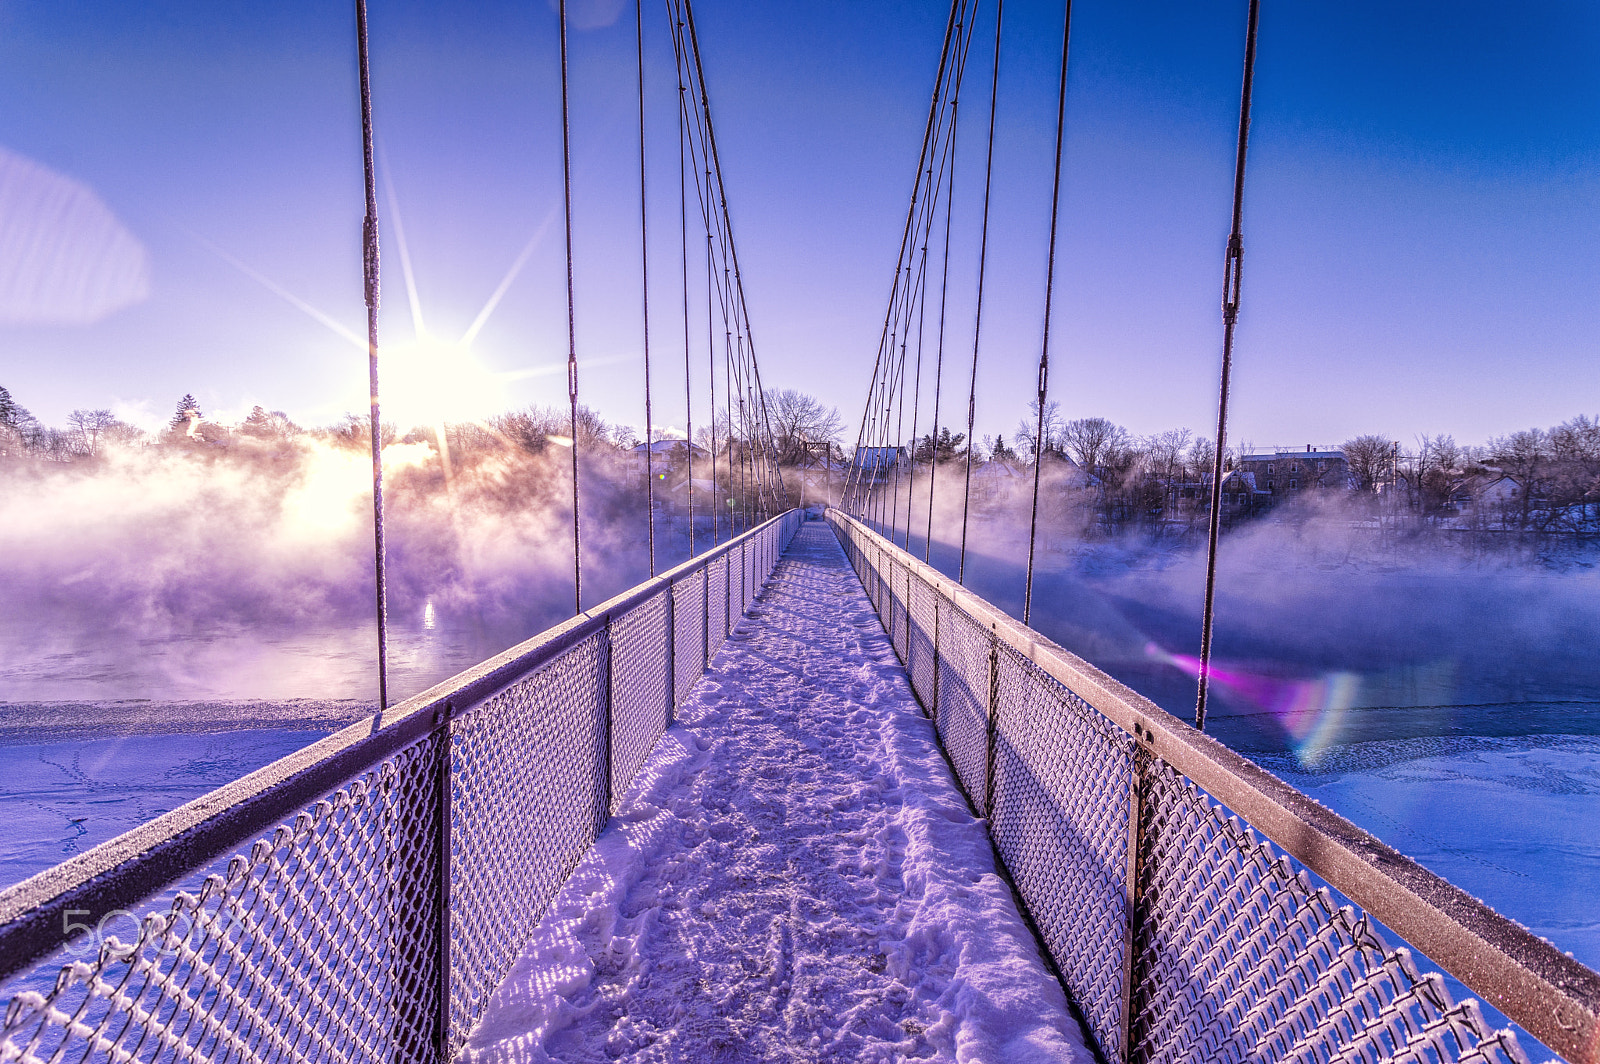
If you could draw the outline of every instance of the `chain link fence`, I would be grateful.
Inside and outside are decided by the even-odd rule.
[[[455,1057],[558,889],[590,845],[688,692],[770,573],[802,518],[793,510],[696,559],[406,702],[0,894],[0,1062],[85,1062],[448,1061]]]
[[[1523,1028],[1571,1061],[1600,1062],[1600,976],[1011,618],[840,511],[829,511],[830,522],[876,608],[973,810],[987,819],[997,855],[1040,941],[1103,1059],[1136,1062],[1527,1062],[1515,1029],[1495,1029],[1474,1000],[1453,1001],[1436,962]],[[1391,946],[1391,934],[1416,946]]]

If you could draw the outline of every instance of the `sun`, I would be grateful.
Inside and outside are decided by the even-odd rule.
[[[546,369],[493,373],[473,351],[475,341],[528,261],[544,241],[558,215],[553,207],[541,221],[462,336],[455,340],[437,336],[427,327],[401,215],[385,159],[381,171],[389,204],[389,219],[396,242],[414,339],[401,343],[380,342],[378,354],[381,417],[403,429],[428,428],[439,434],[443,446],[442,428],[452,423],[483,422],[507,408],[508,382],[530,375],[542,375]],[[364,353],[369,348],[367,339],[204,238],[195,236],[205,247]]]
[[[502,378],[488,370],[467,342],[437,337],[425,331],[413,341],[385,346],[380,353],[380,391],[385,417],[404,429],[484,420],[505,409],[506,391]]]

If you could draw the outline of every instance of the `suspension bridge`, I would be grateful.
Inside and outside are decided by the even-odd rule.
[[[574,617],[428,691],[389,704],[378,313],[381,263],[366,3],[357,0],[377,615],[378,714],[0,893],[0,1061],[419,1060],[1527,1061],[1547,1050],[1575,1062],[1600,1062],[1600,976],[1205,734],[1229,380],[1242,285],[1242,217],[1259,0],[1249,0],[1229,240],[1223,249],[1222,356],[1195,717],[1176,718],[1030,628],[1040,512],[1036,461],[1022,617],[1011,617],[965,588],[972,450],[942,489],[962,502],[954,574],[928,564],[939,464],[930,462],[918,512],[917,468],[888,459],[939,419],[947,375],[963,393],[970,439],[982,352],[984,272],[1004,5],[952,0],[854,460],[825,515],[795,509],[766,409],[692,3],[666,0],[666,22],[677,61],[679,305],[662,312],[644,272],[646,442],[652,439],[651,321],[681,316],[684,404],[693,425],[690,357],[706,357],[709,480],[727,492],[687,562],[657,573],[655,499],[648,510],[651,579],[601,604],[585,603],[565,5],[560,8]],[[973,43],[989,48],[980,247],[971,352],[945,344],[959,107]],[[1047,292],[1054,282],[1071,5],[1062,18]],[[640,253],[648,264],[643,9],[639,6]],[[1048,299],[1036,392],[1042,435],[1051,366]]]

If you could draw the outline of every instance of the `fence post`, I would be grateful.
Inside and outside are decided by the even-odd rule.
[[[936,735],[938,722],[941,667],[940,656],[940,593],[938,587],[930,587],[934,594],[933,638],[932,642],[933,658],[932,667],[933,675],[930,717],[934,724]]]
[[[596,824],[597,833],[602,829],[612,810],[614,785],[613,772],[613,686],[614,680],[613,657],[613,622],[609,615],[603,629],[602,648],[604,657],[601,708],[604,746],[603,751],[604,759],[602,783],[602,814]]]
[[[702,674],[709,666],[710,657],[709,638],[709,620],[710,602],[709,579],[709,563],[704,563],[700,569],[703,584],[702,605]]]
[[[1121,1060],[1128,1062],[1134,1058],[1134,1011],[1139,999],[1136,984],[1143,979],[1145,967],[1137,953],[1141,929],[1143,889],[1141,879],[1145,872],[1143,857],[1143,810],[1148,798],[1150,755],[1145,745],[1149,737],[1142,725],[1136,722],[1129,794],[1128,845],[1124,898],[1127,916],[1122,989]]]
[[[448,702],[440,709],[439,750],[437,755],[436,782],[436,861],[439,877],[436,894],[437,969],[436,1036],[437,1058],[440,1062],[450,1061],[451,967],[451,865],[452,843],[451,720],[454,707]]]
[[[987,716],[986,720],[987,738],[984,815],[992,820],[994,808],[996,751],[998,726],[998,651],[999,639],[995,623],[991,622],[991,638],[988,660]]]
[[[676,681],[676,626],[675,585],[669,582],[666,587],[666,685],[667,699],[665,727],[670,728],[674,721],[677,698]]]

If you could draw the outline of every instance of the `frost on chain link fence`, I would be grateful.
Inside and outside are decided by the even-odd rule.
[[[1304,1059],[1303,1046],[1326,1047],[1320,1058],[1348,1061],[1525,1061],[1513,1033],[1492,1031],[1473,1000],[1454,1004],[1438,972],[1420,973],[1407,948],[1390,949],[1368,917],[1336,902],[1326,887],[1314,888],[1305,872],[1165,763],[1139,755],[1148,762],[1141,805],[1140,881],[1135,950],[1148,974],[1133,990],[1133,1043],[1138,1061]]]
[[[730,568],[726,554],[707,567],[708,608],[707,613],[707,657],[714,657],[723,644],[728,631],[728,613],[730,602]]]
[[[450,895],[450,1049],[461,1045],[555,893],[595,838],[608,815],[605,700],[608,651],[604,630],[594,633],[531,676],[496,695],[452,725]]]
[[[988,818],[997,855],[1089,1032],[1108,1060],[1526,1062],[1515,1030],[1494,1030],[1474,1000],[1454,1002],[1432,960],[1386,943],[1376,921],[1427,936],[1431,952],[1525,1029],[1574,1061],[1600,1061],[1600,977],[1348,823],[1010,618],[849,517],[830,510],[829,520],[903,659],[958,780],[976,811]],[[904,578],[910,581],[905,599],[887,592]],[[1363,898],[1370,916],[1344,898]],[[1278,844],[1257,834],[1269,825]],[[1205,776],[1206,790],[1184,772]]]
[[[891,633],[891,640],[898,655],[910,669],[909,622],[910,570],[902,566],[894,566],[890,582],[893,593],[893,607]]]
[[[672,582],[674,626],[673,631],[676,702],[681,700],[701,677],[707,660],[706,595],[707,572],[703,568]]]
[[[430,1061],[453,1058],[561,883],[603,827],[611,806],[670,720],[670,700],[685,698],[705,666],[708,629],[719,646],[728,628],[728,555],[746,549],[767,568],[750,570],[752,596],[799,525],[793,511],[388,711],[379,721],[358,724],[0,894],[0,1062],[309,1061]]]
[[[126,942],[112,936],[61,970],[51,987],[17,993],[5,1009],[0,1058],[7,1061],[243,1060],[320,1059],[384,1061],[424,1055],[434,1043],[438,903],[429,870],[436,860],[439,737],[431,736],[364,772],[228,860],[226,868],[179,891],[169,908],[146,913]],[[418,891],[396,892],[393,882],[418,882]]]
[[[989,812],[993,841],[1020,891],[1029,898],[1033,918],[1099,1045],[1117,1045],[1120,1035],[1128,927],[1128,841],[1134,740],[1053,678],[1036,669],[1005,643],[998,648],[997,719],[994,760],[994,808]]]
[[[672,704],[674,669],[672,658],[676,641],[668,624],[673,592],[667,587],[636,609],[613,622],[611,632],[612,777],[620,784],[613,791],[609,813],[618,809],[626,781],[631,781],[667,726]]]
[[[941,608],[937,635],[940,649],[936,665],[939,700],[935,717],[938,734],[961,783],[980,815],[987,815],[988,714],[992,639],[989,633],[963,611]]]

